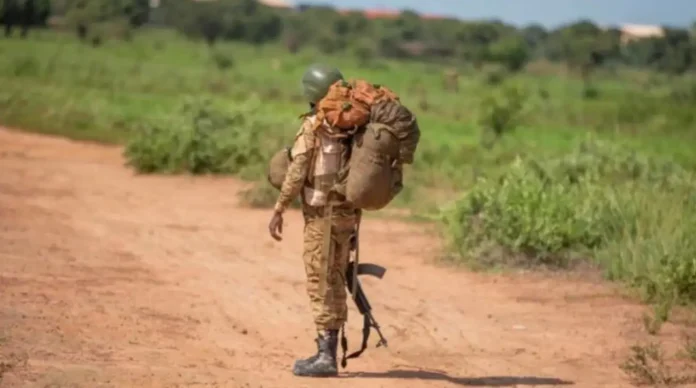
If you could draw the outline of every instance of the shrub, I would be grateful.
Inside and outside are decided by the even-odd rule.
[[[693,366],[688,361],[684,362],[680,362],[665,351],[660,343],[653,342],[645,344],[637,344],[631,347],[630,355],[620,364],[620,368],[627,376],[634,386],[674,387],[681,386],[692,386],[696,381],[696,375],[693,374]]]
[[[480,107],[480,115],[478,121],[483,130],[482,145],[488,149],[501,137],[505,134],[513,131],[518,125],[527,99],[524,91],[514,86],[506,86],[482,99]]]
[[[497,86],[503,83],[507,77],[507,73],[503,70],[497,69],[486,73],[485,82],[488,86]]]
[[[614,145],[594,142],[586,142],[579,145],[574,152],[560,158],[542,161],[519,159],[497,179],[482,179],[444,215],[443,219],[452,249],[457,256],[477,265],[490,266],[505,263],[525,266],[542,264],[557,267],[567,266],[573,257],[592,258],[605,269],[611,279],[625,281],[642,290],[646,299],[664,302],[683,300],[696,300],[696,243],[692,237],[696,232],[696,201],[694,180],[691,174],[672,163],[651,159]]]
[[[129,165],[142,173],[174,173],[187,172],[195,174],[208,173],[251,174],[261,174],[269,155],[279,144],[271,140],[275,137],[263,137],[272,127],[271,123],[258,119],[253,108],[242,107],[232,110],[226,110],[214,105],[209,100],[201,99],[185,103],[179,116],[172,120],[161,120],[147,124],[136,134],[126,146],[125,153]]]
[[[457,205],[454,211],[446,220],[452,242],[458,254],[467,257],[482,255],[487,258],[493,247],[503,247],[508,253],[520,254],[518,264],[545,264],[555,266],[564,266],[568,263],[566,253],[571,249],[595,248],[601,241],[605,220],[598,219],[597,202],[592,198],[600,195],[588,181],[577,185],[569,185],[547,179],[531,164],[518,160],[500,180],[481,180]]]
[[[531,56],[530,48],[522,36],[511,36],[509,37],[503,38],[491,45],[488,52],[489,59],[502,64],[508,71],[515,72],[522,70],[530,58]]]
[[[272,208],[275,204],[275,202],[278,197],[278,191],[266,182],[257,182],[251,188],[239,192],[238,196],[243,204],[252,208]]]
[[[668,386],[672,385],[676,382],[673,374],[665,360],[665,352],[659,344],[653,343],[645,345],[635,345],[631,347],[631,355],[619,366],[627,375],[635,386],[645,385],[662,386]]]
[[[224,71],[234,67],[235,63],[234,58],[231,52],[223,51],[220,49],[216,49],[211,52],[211,58],[216,67],[220,70]]]

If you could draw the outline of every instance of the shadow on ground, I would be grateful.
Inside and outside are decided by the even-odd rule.
[[[463,386],[479,386],[496,387],[519,386],[544,386],[567,385],[573,385],[574,382],[553,378],[522,376],[509,376],[471,377],[453,377],[441,372],[421,370],[391,370],[386,372],[358,372],[341,374],[345,378],[381,378],[427,380],[434,381],[444,381]]]

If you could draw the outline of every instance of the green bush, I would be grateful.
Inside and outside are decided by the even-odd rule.
[[[273,125],[262,120],[250,107],[240,107],[234,110],[225,110],[213,104],[207,99],[186,102],[181,111],[181,115],[172,120],[162,120],[146,124],[128,143],[124,152],[129,164],[141,173],[174,173],[187,172],[195,174],[210,173],[243,174],[260,174],[270,154],[278,144],[264,140],[264,136]]]
[[[225,51],[218,49],[211,51],[211,58],[216,67],[220,70],[227,70],[234,67],[235,62],[234,57],[231,52]]]
[[[665,185],[669,188],[688,187],[693,186],[693,175],[676,163],[666,160],[645,156],[630,149],[616,144],[591,140],[586,140],[579,143],[572,152],[560,158],[547,160],[542,163],[532,162],[539,172],[549,179],[559,180],[569,183],[576,183],[583,178],[596,182],[609,184],[633,181],[637,181],[659,185]]]
[[[503,264],[526,266],[539,265],[562,267],[569,265],[573,258],[591,259],[603,267],[610,279],[625,281],[642,290],[648,300],[696,300],[696,207],[694,177],[673,163],[658,161],[610,144],[586,142],[579,145],[574,152],[557,159],[540,161],[519,159],[497,179],[482,179],[442,217],[455,256],[474,264],[487,267]]]
[[[481,180],[456,206],[454,210],[446,219],[451,240],[458,254],[474,260],[489,260],[491,254],[497,254],[495,248],[501,247],[512,254],[504,259],[523,259],[516,264],[546,264],[554,266],[566,266],[569,250],[592,249],[600,244],[607,220],[598,211],[597,193],[594,186],[588,182],[570,185],[544,178],[533,165],[518,160],[500,180]],[[482,264],[495,265],[500,258]]]
[[[620,190],[607,190],[605,211],[614,221],[614,227],[601,248],[596,251],[595,258],[605,269],[608,278],[626,282],[639,289],[646,300],[671,303],[682,300],[696,301],[696,208],[696,201],[692,189],[680,189],[661,191],[648,187],[633,186]]]
[[[486,96],[480,101],[480,109],[479,124],[483,130],[481,142],[485,148],[490,148],[499,138],[508,133],[513,131],[518,125],[527,100],[526,92],[517,87],[506,85]]]

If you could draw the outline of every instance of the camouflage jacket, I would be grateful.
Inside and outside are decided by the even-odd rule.
[[[281,213],[285,211],[296,197],[300,194],[308,179],[310,167],[316,144],[316,135],[312,128],[312,117],[310,116],[304,119],[300,129],[296,134],[294,143],[291,152],[292,160],[289,166],[277,200],[275,205],[274,210]]]

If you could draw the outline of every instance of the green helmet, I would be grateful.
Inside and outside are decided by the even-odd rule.
[[[302,77],[302,83],[303,93],[309,102],[316,103],[326,95],[330,86],[337,81],[344,79],[342,73],[336,68],[322,64],[311,64]]]

